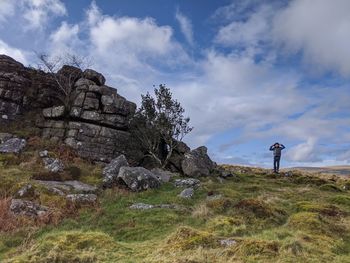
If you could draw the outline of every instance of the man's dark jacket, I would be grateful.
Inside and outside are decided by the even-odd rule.
[[[273,144],[270,148],[270,151],[273,151],[274,156],[276,156],[280,157],[281,155],[282,150],[285,149],[285,146],[282,144],[281,143],[279,147],[277,147],[274,145]]]

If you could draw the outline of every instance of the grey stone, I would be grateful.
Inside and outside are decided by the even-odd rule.
[[[41,158],[48,157],[48,151],[46,150],[42,150],[44,151],[40,151],[39,154],[39,155]]]
[[[154,168],[150,171],[158,178],[158,180],[164,183],[169,182],[172,177],[177,176],[173,173],[159,168]]]
[[[86,69],[83,73],[84,78],[88,79],[95,82],[97,85],[101,85],[100,86],[105,84],[105,78],[102,74],[95,71],[91,69]]]
[[[209,176],[216,166],[216,164],[211,160],[207,154],[207,149],[204,145],[190,152],[185,154],[185,158],[182,162],[182,169],[185,175],[193,177]]]
[[[234,245],[238,242],[232,239],[222,239],[220,240],[219,241],[220,245],[225,247],[229,247]]]
[[[66,196],[66,199],[74,203],[81,204],[93,204],[97,202],[97,196],[94,194],[70,194]]]
[[[18,191],[15,196],[17,197],[15,198],[30,198],[35,196],[36,195],[34,187],[30,184],[28,184],[24,186],[19,190]]]
[[[179,195],[179,197],[184,198],[190,198],[192,197],[194,193],[194,189],[192,188],[187,188],[183,190]]]
[[[46,157],[42,159],[44,163],[45,168],[51,172],[55,173],[62,172],[64,169],[64,165],[59,159]]]
[[[57,194],[62,195],[65,193],[80,193],[85,194],[92,193],[96,193],[97,189],[97,187],[74,180],[64,181],[50,181],[36,180],[35,182],[43,186],[50,191]]]
[[[220,194],[216,195],[211,195],[207,196],[206,200],[207,199],[209,201],[217,200],[222,198],[223,196]]]
[[[17,153],[21,152],[26,145],[26,141],[25,139],[15,138],[11,138],[0,144],[0,153]]]
[[[123,166],[129,166],[129,165],[124,155],[121,155],[111,161],[103,170],[102,175],[103,173],[103,186],[107,188],[109,188],[116,184],[117,184],[117,179],[119,172],[120,168]]]
[[[150,188],[156,188],[160,186],[160,182],[156,176],[153,173],[146,169],[142,167],[125,167],[125,166],[120,168],[118,176],[118,182],[123,182],[130,190],[135,191],[139,191],[146,190]]]
[[[54,106],[56,107],[44,108],[42,112],[44,117],[49,118],[54,118],[63,117],[65,113],[65,107],[63,106]]]
[[[174,183],[174,186],[177,187],[191,187],[196,188],[200,186],[200,181],[198,179],[192,178],[187,178],[185,179],[176,179]]]
[[[113,104],[115,101],[113,96],[107,95],[103,95],[101,98],[101,100],[102,104],[108,106],[113,105]]]
[[[176,205],[170,204],[162,204],[156,205],[141,203],[135,203],[128,208],[132,209],[141,210],[146,210],[158,208],[165,209],[176,209],[180,208]]]
[[[48,212],[48,208],[44,206],[42,206],[36,203],[19,199],[12,199],[11,202],[10,206],[10,210],[13,214],[18,215],[22,215],[32,217],[38,217],[42,216]]]

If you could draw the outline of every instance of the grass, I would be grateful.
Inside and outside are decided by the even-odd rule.
[[[174,187],[170,181],[158,188],[139,193],[134,193],[121,189],[109,189],[100,193],[99,204],[94,207],[67,208],[64,198],[53,195],[34,184],[39,195],[35,201],[53,208],[57,215],[56,219],[43,222],[13,218],[8,212],[9,197],[38,174],[44,171],[40,159],[35,158],[37,151],[47,147],[67,164],[67,174],[89,184],[99,185],[101,181],[101,167],[84,161],[78,158],[72,152],[59,151],[45,142],[32,140],[30,147],[21,156],[7,155],[0,155],[0,206],[3,215],[0,219],[7,226],[0,229],[0,262],[172,262],[176,263],[189,262],[329,262],[350,262],[350,199],[349,190],[343,189],[344,179],[337,181],[314,177],[297,171],[291,177],[276,176],[263,169],[240,168],[229,166],[224,167],[239,175],[222,183],[214,178],[203,178],[199,188],[192,199],[182,199],[177,196],[183,189]],[[135,202],[141,202],[149,204],[177,204],[179,209],[132,210],[128,207]],[[222,239],[235,239],[235,244],[227,247],[220,245]],[[216,199],[207,199],[208,193],[222,196]]]

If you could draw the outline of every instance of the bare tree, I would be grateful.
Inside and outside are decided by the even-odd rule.
[[[166,167],[174,151],[178,146],[179,142],[183,140],[184,136],[191,132],[193,128],[189,126],[189,118],[184,117],[184,110],[179,102],[172,98],[172,94],[168,88],[164,85],[159,85],[159,89],[155,88],[155,98],[148,93],[146,95],[142,95],[142,102],[140,107],[135,114],[131,122],[132,131],[149,156],[155,160],[162,168]]]
[[[86,58],[77,56],[78,55],[67,54],[63,57],[50,57],[46,54],[37,54],[39,61],[38,68],[47,72],[51,74],[53,78],[57,85],[57,90],[52,90],[56,98],[62,103],[65,108],[66,113],[70,112],[74,101],[76,98],[77,94],[76,94],[74,85],[77,80],[82,77],[83,71],[86,68],[90,65],[90,61]]]

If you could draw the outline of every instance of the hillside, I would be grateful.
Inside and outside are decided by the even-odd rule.
[[[338,166],[320,167],[296,167],[289,169],[292,170],[296,170],[314,173],[331,174],[339,175],[350,176],[350,166],[346,165],[342,166]]]
[[[1,262],[181,262],[350,262],[350,200],[349,193],[350,183],[347,177],[321,178],[297,172],[283,173],[277,176],[265,169],[230,166],[222,166],[230,177],[222,178],[215,175],[200,178],[200,185],[195,188],[193,197],[186,199],[178,196],[184,187],[175,187],[173,182],[181,176],[178,174],[159,188],[137,193],[118,187],[98,192],[98,201],[92,205],[73,205],[61,196],[48,191],[32,180],[44,171],[38,153],[44,146],[80,173],[76,177],[83,182],[98,186],[102,180],[102,167],[80,159],[67,149],[58,151],[56,146],[34,136],[20,155],[6,154],[0,155],[0,190],[1,197],[0,210],[0,258]],[[13,216],[9,211],[10,198],[16,194],[20,187],[29,183],[35,187],[36,194],[32,198],[42,205],[50,207],[50,213],[44,217],[33,219],[23,216]],[[147,205],[140,205],[129,208],[136,203],[142,203]],[[72,170],[65,177],[72,176]]]

